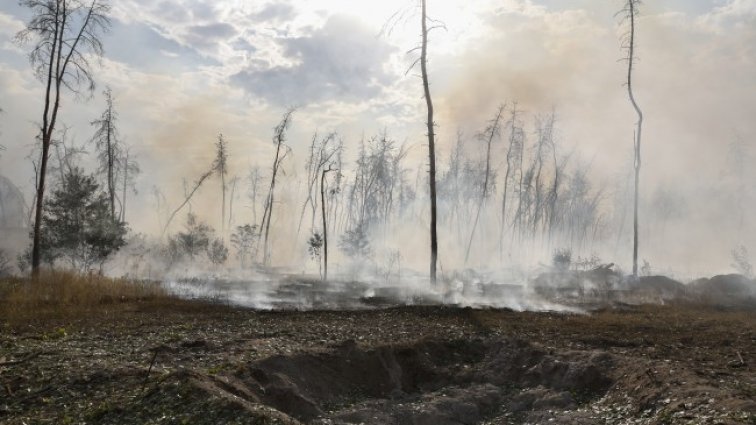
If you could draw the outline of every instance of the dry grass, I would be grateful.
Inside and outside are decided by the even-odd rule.
[[[138,282],[121,279],[113,279],[93,274],[84,275],[61,271],[45,271],[37,280],[17,278],[0,279],[0,321],[15,322],[42,318],[76,316],[88,313],[114,309],[119,306],[141,302],[164,302],[174,299],[157,283]]]

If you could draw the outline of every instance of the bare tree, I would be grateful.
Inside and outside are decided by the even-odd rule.
[[[457,136],[457,140],[454,147],[449,153],[448,164],[445,171],[439,181],[439,199],[447,202],[447,206],[441,210],[446,212],[446,221],[450,224],[456,222],[458,225],[461,221],[459,216],[462,205],[461,199],[462,195],[462,163],[464,160],[464,140],[462,131],[458,129]],[[460,238],[462,236],[461,229],[459,225],[457,229]]]
[[[116,203],[117,181],[123,166],[122,162],[123,149],[117,126],[117,113],[114,107],[114,101],[111,88],[107,87],[103,93],[106,101],[106,108],[98,119],[90,122],[96,129],[91,141],[95,144],[99,166],[99,172],[106,176],[106,185],[109,201],[111,217],[116,220],[116,213],[115,209]]]
[[[184,200],[170,215],[163,228],[162,234],[165,235],[166,232],[175,216],[189,203],[194,195],[206,180],[216,171],[212,168],[201,176],[195,183],[191,191],[186,195]]]
[[[641,141],[643,118],[643,114],[634,96],[632,75],[635,62],[636,34],[636,19],[638,15],[638,9],[641,3],[641,0],[626,0],[625,6],[620,13],[624,15],[624,19],[629,22],[629,30],[623,42],[623,47],[626,51],[626,58],[628,66],[627,79],[627,86],[629,98],[637,116],[637,120],[634,135],[634,202],[633,239],[633,277],[637,280],[638,274],[638,261],[639,239],[638,233],[639,221],[639,191],[641,160]]]
[[[523,149],[524,139],[524,132],[521,126],[519,116],[519,112],[516,101],[512,106],[510,113],[510,118],[507,124],[509,130],[508,145],[506,155],[506,169],[504,177],[501,216],[500,244],[500,254],[503,254],[503,250],[504,230],[507,225],[508,206],[510,182],[513,177],[513,159],[517,156],[519,151]]]
[[[353,182],[349,190],[349,210],[348,227],[352,229],[378,224],[388,225],[391,215],[395,208],[395,201],[398,197],[401,202],[402,194],[406,189],[402,164],[407,152],[404,146],[397,147],[395,143],[385,133],[379,137],[374,137],[362,144],[357,159]]]
[[[412,65],[407,72],[412,69],[419,63],[421,70],[424,98],[426,102],[427,119],[426,123],[428,142],[429,169],[430,221],[430,243],[431,247],[430,264],[430,280],[434,286],[437,282],[438,243],[437,232],[437,196],[436,177],[435,136],[434,107],[431,94],[428,70],[428,45],[429,33],[435,28],[445,28],[443,24],[428,17],[426,0],[420,0],[421,44],[409,52],[420,50],[420,56]],[[394,14],[384,26],[382,32],[390,33],[397,22],[406,18],[406,9]]]
[[[536,151],[532,168],[534,169],[534,175],[535,193],[532,218],[531,223],[533,236],[535,236],[542,221],[548,213],[547,208],[547,200],[548,196],[545,192],[543,177],[546,158],[549,149],[553,144],[555,119],[556,120],[555,112],[553,112],[545,118],[536,118],[536,124],[537,138]]]
[[[282,119],[274,130],[273,142],[276,146],[276,151],[272,167],[271,180],[264,207],[262,221],[260,228],[261,236],[263,236],[263,264],[268,265],[270,261],[269,238],[270,228],[273,208],[275,200],[275,192],[276,180],[283,160],[287,157],[290,152],[290,148],[285,144],[286,140],[286,133],[291,123],[292,117],[295,109],[291,108],[285,112]]]
[[[230,184],[231,188],[229,199],[228,227],[229,231],[233,229],[234,219],[233,210],[234,212],[234,202],[236,195],[236,190],[239,180],[240,180],[238,176],[234,176],[231,180]]]
[[[479,200],[477,212],[473,224],[466,252],[465,263],[469,260],[470,252],[475,233],[480,217],[481,212],[488,197],[491,191],[491,158],[492,144],[495,138],[500,137],[501,127],[501,122],[505,107],[500,105],[495,116],[479,136],[486,144],[486,155],[485,162],[484,179]]]
[[[322,214],[323,236],[323,281],[327,281],[328,277],[328,221],[326,211],[326,177],[328,173],[340,171],[329,166],[327,169],[324,168],[321,173],[320,184],[321,206]]]
[[[431,247],[430,270],[430,280],[434,286],[437,282],[437,266],[438,252],[437,229],[437,203],[436,180],[434,117],[434,109],[429,84],[429,80],[427,66],[427,58],[428,36],[430,30],[428,26],[428,22],[426,0],[422,0],[421,5],[421,22],[422,38],[420,62],[425,100],[427,109],[427,131],[429,155],[429,174],[430,206],[430,229]]]
[[[513,241],[516,235],[521,236],[523,211],[524,211],[524,205],[527,201],[528,192],[531,175],[530,177],[526,172],[524,168],[524,164],[526,145],[525,135],[523,131],[519,140],[519,148],[516,152],[517,156],[516,161],[516,170],[518,178],[518,182],[516,187],[518,200],[517,207],[512,225],[513,226],[512,237]]]
[[[62,183],[65,179],[66,175],[72,173],[78,165],[79,157],[87,153],[83,146],[77,146],[75,141],[69,141],[68,134],[69,127],[64,126],[57,132],[57,136],[52,141],[52,146],[57,164],[48,164],[48,172],[52,175],[58,174],[59,179],[58,183]]]
[[[52,138],[56,125],[61,104],[61,95],[65,88],[78,95],[90,93],[95,89],[91,69],[91,57],[102,57],[103,47],[100,35],[109,29],[110,23],[108,16],[109,6],[102,0],[95,0],[85,3],[81,0],[21,0],[20,4],[31,9],[32,17],[25,29],[18,33],[17,40],[23,42],[34,39],[34,45],[30,54],[30,61],[37,77],[45,84],[44,107],[40,131],[42,148],[38,174],[32,253],[32,275],[38,275],[41,257],[41,230],[47,167]]]
[[[226,205],[226,192],[227,188],[226,184],[227,166],[228,160],[227,143],[224,139],[222,134],[219,134],[218,139],[215,145],[216,149],[216,155],[212,167],[213,172],[219,176],[221,181],[222,202],[221,211],[221,240],[225,241],[226,234],[225,229]]]
[[[259,166],[255,166],[250,168],[249,173],[247,179],[249,186],[249,191],[247,195],[252,204],[251,206],[252,212],[252,222],[257,224],[257,202],[259,193],[259,186],[262,180],[262,177]]]
[[[127,193],[130,186],[132,192],[136,194],[135,177],[137,175],[141,172],[139,165],[132,157],[130,147],[125,147],[122,159],[122,169],[123,173],[122,182],[122,194],[121,205],[120,222],[126,222]]]
[[[338,159],[343,149],[343,142],[338,138],[336,133],[329,133],[324,138],[319,138],[316,132],[313,136],[310,147],[310,155],[306,164],[308,192],[307,198],[303,204],[298,227],[299,232],[308,206],[310,207],[312,214],[312,227],[315,227],[315,222],[317,203],[318,182],[321,172],[327,164],[332,163],[334,159]]]

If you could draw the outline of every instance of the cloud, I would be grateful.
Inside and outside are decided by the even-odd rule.
[[[706,29],[715,33],[724,34],[733,29],[752,29],[756,23],[756,0],[732,0],[723,5],[715,8],[710,11],[710,12],[700,16],[697,23]]]
[[[0,35],[8,36],[13,37],[16,33],[20,31],[24,28],[24,24],[19,20],[13,17],[3,13],[0,13]]]
[[[252,15],[252,21],[257,22],[279,22],[292,20],[296,14],[294,7],[287,3],[271,3],[263,7],[263,9]]]
[[[106,35],[104,41],[107,57],[126,64],[144,71],[155,72],[167,72],[174,73],[205,65],[219,65],[220,62],[204,57],[191,48],[184,46],[173,39],[165,36],[149,25],[135,22],[128,23],[118,20],[114,20],[110,33]],[[149,48],[126,48],[130,45],[149,46]]]
[[[264,69],[248,68],[234,75],[231,81],[244,87],[249,93],[263,98],[269,102],[278,105],[314,103],[329,100],[358,101],[381,95],[385,85],[390,83],[391,78],[385,68],[393,49],[386,43],[354,21],[344,17],[333,16],[319,29],[312,32],[309,36],[281,39],[278,43],[287,59],[296,64],[288,66],[275,66]]]
[[[232,25],[225,23],[211,23],[213,24],[194,25],[187,27],[183,38],[185,43],[190,46],[196,47],[214,47],[219,43],[227,42],[237,35],[237,29]]]

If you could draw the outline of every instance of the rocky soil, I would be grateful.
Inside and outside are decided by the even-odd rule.
[[[196,302],[114,304],[109,308],[78,315],[19,322],[0,317],[0,424],[426,424],[756,424],[756,311],[688,306],[622,306],[586,314],[540,313],[434,307],[407,307],[356,311],[262,312]]]

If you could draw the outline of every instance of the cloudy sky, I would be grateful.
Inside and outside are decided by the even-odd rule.
[[[415,0],[356,1],[352,0],[113,0],[113,27],[105,39],[106,54],[95,75],[99,86],[91,100],[64,98],[62,119],[78,143],[85,143],[93,132],[88,123],[104,108],[100,88],[112,87],[120,117],[121,133],[137,154],[144,171],[138,181],[141,202],[148,203],[151,187],[158,186],[170,200],[178,200],[183,178],[192,179],[211,162],[212,142],[221,131],[229,141],[234,165],[241,176],[249,165],[270,163],[270,132],[287,106],[298,106],[291,138],[293,147],[305,145],[313,131],[339,131],[352,151],[361,137],[385,130],[414,148],[410,152],[420,162],[423,151],[422,94],[417,72],[407,70],[416,58],[419,24]],[[618,39],[623,32],[615,15],[621,0],[429,0],[429,14],[447,27],[432,33],[429,63],[442,156],[460,130],[471,133],[482,127],[499,103],[517,101],[529,114],[558,110],[561,142],[607,179],[627,168],[634,120],[623,86],[624,71]],[[639,24],[639,59],[636,80],[638,98],[647,115],[644,157],[648,192],[662,186],[686,187],[689,193],[721,175],[728,145],[737,136],[750,143],[756,136],[756,0],[646,0]],[[15,0],[0,1],[0,109],[0,143],[7,148],[0,159],[0,172],[31,194],[31,167],[27,160],[41,112],[42,85],[32,76],[26,57],[29,47],[14,43],[13,38],[30,16]],[[135,229],[153,231],[156,221],[143,215],[132,220]]]

